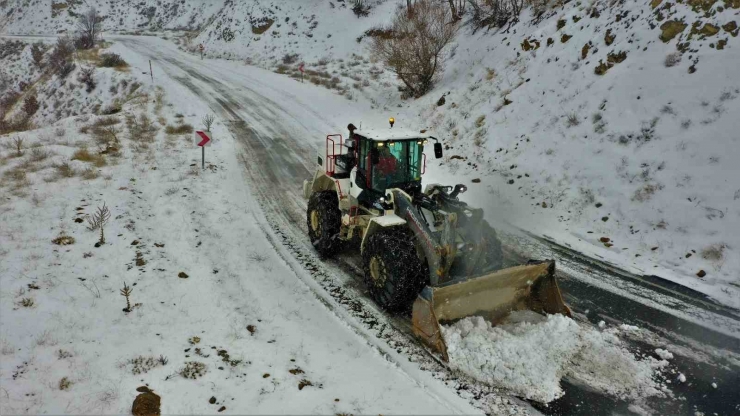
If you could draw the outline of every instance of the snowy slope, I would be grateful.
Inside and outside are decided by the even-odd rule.
[[[467,197],[485,208],[491,220],[510,223],[641,274],[654,274],[708,294],[727,305],[740,306],[740,188],[736,160],[740,151],[733,114],[739,110],[740,82],[734,69],[740,60],[737,36],[738,8],[734,2],[642,2],[638,1],[570,3],[551,7],[537,20],[528,8],[509,32],[495,29],[474,31],[467,19],[451,47],[442,78],[436,89],[418,101],[401,101],[392,75],[368,59],[366,31],[388,22],[402,1],[375,2],[369,17],[358,18],[340,2],[262,2],[227,3],[189,45],[205,44],[206,55],[239,59],[298,78],[297,65],[306,61],[307,79],[352,99],[369,102],[405,123],[433,128],[450,146],[442,170],[431,170],[432,177],[453,174],[463,180],[482,179]],[[435,104],[445,94],[446,105]]]
[[[473,414],[479,411],[431,376],[421,383],[380,352],[314,295],[277,252],[265,241],[265,218],[245,184],[236,141],[229,136],[225,120],[217,119],[212,131],[216,143],[208,149],[206,170],[200,170],[200,152],[192,146],[191,130],[210,109],[201,99],[158,72],[155,86],[141,73],[148,61],[114,43],[112,50],[122,53],[131,65],[129,85],[137,81],[147,98],[124,104],[122,113],[110,116],[87,115],[65,118],[40,129],[0,137],[0,184],[4,196],[0,201],[0,381],[0,414],[128,414],[140,386],[147,386],[162,398],[161,414],[246,413],[344,413]],[[103,245],[96,246],[100,232],[88,230],[88,220],[104,204],[111,210]],[[120,137],[115,150],[99,151],[94,126],[112,126]],[[9,144],[14,136],[25,140],[20,156]],[[119,292],[126,287],[133,288],[129,299]],[[83,149],[94,155],[88,159],[79,157]]]
[[[463,160],[448,160],[443,170],[470,178],[483,178],[481,185],[472,187],[474,199],[487,208],[488,215],[567,244],[573,248],[645,274],[656,274],[708,294],[729,305],[740,306],[740,198],[739,169],[735,161],[740,154],[736,115],[740,109],[740,79],[734,69],[740,61],[740,46],[734,32],[719,28],[737,19],[738,8],[723,8],[718,1],[706,17],[681,4],[663,2],[654,10],[644,2],[624,1],[609,7],[607,2],[595,2],[595,9],[571,4],[555,9],[537,25],[526,14],[510,33],[462,32],[444,79],[436,91],[413,105],[420,117],[448,135],[449,155],[462,156]],[[661,21],[682,20],[691,24],[669,43],[659,40]],[[627,53],[626,59],[599,76],[594,70],[611,54]],[[700,29],[709,23],[720,30],[713,37],[690,33],[692,26]],[[685,52],[676,66],[666,67],[666,56],[676,53],[678,43]],[[439,108],[434,103],[444,92],[448,104]],[[607,33],[616,38],[606,45]],[[525,51],[525,39],[534,47]],[[720,41],[728,43],[718,51]]]
[[[186,1],[176,0],[150,0],[132,1],[102,0],[89,1],[75,0],[6,0],[0,3],[0,32],[11,34],[42,34],[69,33],[75,30],[78,15],[87,11],[90,6],[94,6],[100,15],[104,16],[103,31],[127,31],[172,29],[195,30],[224,5],[224,0],[190,0]]]

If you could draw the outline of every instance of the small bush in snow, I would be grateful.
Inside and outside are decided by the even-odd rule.
[[[43,68],[43,60],[45,51],[43,43],[37,42],[32,45],[31,50],[32,58],[35,65],[39,68]]]
[[[457,24],[452,21],[449,9],[442,4],[428,0],[418,0],[413,7],[413,13],[409,15],[403,8],[399,10],[393,20],[391,28],[396,35],[391,39],[373,38],[371,49],[373,57],[382,62],[395,73],[404,84],[409,94],[416,97],[422,96],[433,87],[435,78],[442,68],[444,56],[443,52],[454,36],[457,30]]]
[[[96,82],[94,78],[95,68],[93,67],[87,67],[81,69],[78,76],[78,81],[86,86],[86,92],[89,93],[93,91],[96,86]]]
[[[576,113],[572,113],[568,115],[567,116],[566,120],[566,124],[569,128],[570,127],[578,126],[580,123],[580,121],[577,114]]]
[[[666,67],[672,67],[677,65],[681,60],[681,53],[679,52],[675,52],[666,56],[664,63]]]
[[[727,246],[723,244],[714,244],[703,249],[701,253],[702,257],[707,260],[714,261],[719,261],[723,259],[724,255],[724,250]]]
[[[34,162],[39,162],[44,160],[48,158],[49,156],[49,152],[42,147],[34,147],[31,151],[31,153],[30,160]]]
[[[364,0],[352,0],[352,10],[354,14],[358,17],[364,17],[369,15],[370,8],[371,7],[366,4]]]
[[[21,306],[29,308],[34,306],[35,302],[34,301],[32,298],[23,298],[22,300],[21,298],[20,304]]]
[[[294,64],[298,61],[299,55],[297,54],[292,54],[287,53],[283,56],[282,61],[283,65],[290,65]]]
[[[650,184],[646,184],[637,190],[636,190],[632,198],[633,201],[644,202],[650,200],[655,193],[659,190],[663,188],[662,185]]]
[[[139,356],[128,360],[122,367],[129,367],[132,374],[136,375],[143,374],[147,373],[160,365],[159,361],[154,357]]]
[[[71,352],[61,349],[60,348],[57,352],[57,358],[61,360],[61,359],[65,359],[70,358],[73,356]]]
[[[28,117],[33,116],[38,110],[40,106],[35,94],[30,94],[24,101],[23,107],[23,111],[25,112]]]
[[[111,215],[109,210],[104,202],[102,206],[97,208],[96,212],[87,218],[88,224],[88,229],[92,231],[96,230],[100,230],[100,237],[97,245],[105,244],[104,228],[109,220]],[[128,295],[130,295],[130,290],[126,296],[125,294],[128,304]],[[120,293],[124,294],[123,289]],[[124,290],[126,287],[124,284]]]
[[[49,57],[48,63],[52,69],[53,72],[63,78],[67,76],[74,68],[74,63],[72,63],[72,54],[74,50],[74,46],[68,37],[59,37],[53,50]]]
[[[12,140],[13,146],[16,152],[16,155],[19,157],[23,155],[23,149],[24,139],[21,137],[15,136]]]
[[[67,390],[70,388],[73,383],[66,377],[62,377],[59,382],[58,384],[59,390],[63,390],[61,391]]]
[[[200,362],[190,361],[191,362],[186,362],[184,367],[180,370],[179,374],[183,377],[189,379],[196,379],[202,377],[206,372],[206,365]]]
[[[57,172],[57,173],[60,177],[69,178],[76,176],[77,174],[76,170],[67,162],[62,163],[54,166]]]
[[[100,55],[100,61],[99,66],[104,67],[110,67],[117,68],[124,67],[128,65],[126,61],[119,55],[115,53],[105,53]]]

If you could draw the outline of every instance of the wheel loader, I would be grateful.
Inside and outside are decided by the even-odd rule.
[[[307,225],[310,240],[321,258],[329,258],[344,250],[360,251],[365,282],[371,297],[383,308],[391,312],[411,311],[414,334],[446,361],[448,357],[440,326],[470,316],[483,316],[495,325],[512,311],[528,309],[543,314],[571,314],[564,302],[554,276],[555,261],[532,261],[528,264],[502,269],[502,248],[494,230],[483,217],[483,211],[469,206],[458,197],[468,189],[463,185],[447,186],[429,183],[422,191],[422,177],[426,169],[425,147],[432,141],[435,159],[443,156],[442,144],[427,132],[395,129],[391,118],[391,128],[360,131],[350,124],[347,140],[340,134],[330,134],[317,152],[317,168],[312,178],[303,182],[303,196],[308,200]]]

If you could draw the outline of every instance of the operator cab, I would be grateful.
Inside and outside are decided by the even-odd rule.
[[[387,130],[358,130],[353,133],[352,137],[356,159],[356,165],[351,174],[351,186],[361,204],[367,206],[371,205],[385,195],[386,190],[394,188],[400,189],[412,196],[422,191],[421,176],[425,173],[426,159],[424,148],[431,140],[435,141],[435,156],[439,158],[442,154],[442,146],[437,139],[425,133],[389,129]]]
[[[359,206],[366,209],[377,209],[382,212],[383,199],[387,189],[398,188],[412,196],[420,194],[422,190],[421,177],[425,172],[426,160],[423,147],[433,140],[435,157],[442,158],[442,146],[438,139],[426,133],[426,130],[419,131],[392,129],[394,120],[391,118],[391,129],[360,130],[350,123],[348,127],[350,134],[346,141],[338,134],[327,136],[326,150],[320,148],[318,160],[319,165],[323,167],[327,175],[335,181],[339,189],[340,201],[345,194],[350,197],[350,206]]]

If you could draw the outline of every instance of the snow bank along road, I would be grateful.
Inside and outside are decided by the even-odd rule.
[[[347,123],[356,121],[384,123],[385,117],[362,105],[281,76],[233,62],[202,60],[177,50],[175,46],[158,38],[118,37],[119,49],[127,54],[136,53],[145,61],[151,58],[156,79],[165,76],[170,84],[183,86],[190,100],[196,97],[207,104],[234,139],[234,155],[243,165],[247,185],[257,201],[270,227],[263,230],[268,239],[325,304],[359,333],[412,376],[423,378],[424,369],[460,390],[478,388],[475,400],[486,400],[487,391],[450,375],[408,339],[403,320],[382,314],[362,294],[356,271],[347,259],[325,264],[317,261],[305,235],[305,203],[302,199],[300,185],[313,172],[316,147],[327,133],[344,132]],[[525,257],[558,259],[561,288],[580,322],[614,326],[621,325],[631,349],[647,356],[656,356],[656,348],[667,349],[675,355],[664,381],[671,391],[667,398],[650,400],[646,405],[661,414],[693,414],[696,410],[709,414],[730,414],[738,412],[740,376],[740,312],[717,304],[691,291],[666,284],[659,280],[627,274],[592,259],[586,259],[572,251],[523,234],[507,233],[504,239],[511,249],[511,258],[515,263]],[[538,409],[553,414],[584,414],[641,411],[627,403],[595,392],[591,388],[565,379],[566,396]],[[418,363],[408,366],[409,359]]]

